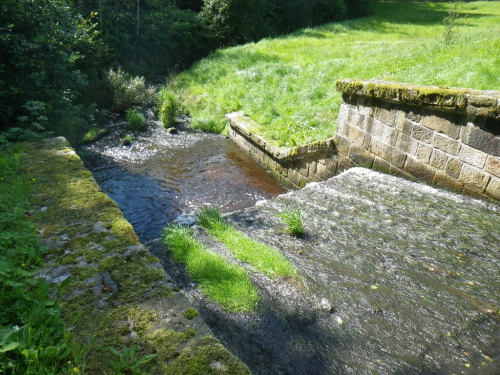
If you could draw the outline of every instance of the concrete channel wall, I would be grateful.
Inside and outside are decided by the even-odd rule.
[[[230,126],[230,138],[290,187],[301,188],[308,182],[324,180],[354,165],[376,168],[407,177],[436,184],[469,195],[500,200],[500,92],[454,89],[375,81],[344,80],[337,82],[337,90],[342,92],[342,102],[339,114],[337,132],[332,138],[307,145],[286,149],[275,147],[254,132],[259,126],[238,112],[227,115]]]

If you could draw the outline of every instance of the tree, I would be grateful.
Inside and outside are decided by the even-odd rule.
[[[85,84],[85,76],[75,68],[75,63],[81,56],[78,52],[78,48],[92,40],[91,24],[72,12],[67,0],[4,0],[0,6],[0,131],[13,127],[23,128],[29,130],[41,129],[40,125],[45,121],[54,131],[58,120],[67,112],[74,110],[74,101],[78,94],[78,89]]]

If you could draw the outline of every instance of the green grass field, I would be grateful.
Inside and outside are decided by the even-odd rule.
[[[335,89],[335,80],[348,78],[375,79],[412,83],[480,89],[500,89],[500,1],[460,3],[458,7],[462,14],[452,31],[450,43],[443,43],[445,27],[443,21],[453,5],[449,3],[379,2],[373,1],[372,16],[299,31],[289,35],[217,51],[172,79],[172,87],[179,95],[184,111],[192,117],[192,126],[221,132],[225,127],[224,113],[242,111],[260,124],[262,133],[269,139],[274,139],[279,145],[290,146],[324,138],[335,133],[341,96]]]

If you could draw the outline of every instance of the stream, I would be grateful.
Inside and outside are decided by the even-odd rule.
[[[190,298],[218,339],[249,366],[253,374],[272,375],[331,374],[444,375],[475,374],[500,375],[500,210],[499,206],[361,168],[353,168],[325,182],[310,184],[300,191],[288,192],[261,167],[224,137],[196,132],[181,126],[177,135],[166,134],[159,124],[153,123],[149,130],[138,135],[130,147],[118,146],[124,130],[113,130],[110,136],[79,151],[101,187],[120,207],[140,238],[161,261],[167,271]],[[156,239],[167,222],[194,223],[193,212],[205,203],[221,206],[231,223],[249,236],[279,249],[298,269],[299,279],[273,280],[248,268],[253,284],[259,287],[261,300],[254,314],[230,314],[204,298],[186,274],[168,255]],[[300,238],[290,237],[278,216],[286,207],[300,210],[304,217],[305,235]],[[226,249],[198,229],[198,237],[211,249],[231,257]],[[123,126],[114,120],[112,128]]]

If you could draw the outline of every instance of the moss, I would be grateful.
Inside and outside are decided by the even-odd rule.
[[[247,374],[251,374],[247,366],[242,363],[230,353],[214,338],[209,336],[193,341],[182,351],[178,357],[166,370],[165,374],[186,375],[212,374],[225,373],[234,375]]]
[[[183,311],[183,316],[187,319],[191,320],[199,316],[199,312],[193,308],[188,308],[184,313]]]
[[[72,267],[70,273],[71,271],[71,274],[75,279],[80,281],[85,280],[101,272],[97,268],[85,267]]]

